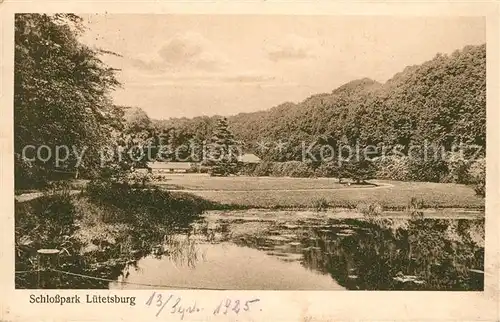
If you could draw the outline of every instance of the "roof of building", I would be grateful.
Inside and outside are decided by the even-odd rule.
[[[147,166],[152,169],[188,169],[192,167],[192,163],[188,162],[148,162]]]
[[[261,159],[257,156],[254,154],[250,153],[246,153],[238,157],[238,159],[240,162],[249,163],[256,163],[261,161]]]

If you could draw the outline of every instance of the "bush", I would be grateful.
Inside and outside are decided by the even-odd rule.
[[[411,157],[405,156],[383,156],[378,158],[374,161],[375,169],[375,178],[403,181],[440,182],[447,180],[449,171],[445,160],[441,159],[436,159],[426,160],[418,156]]]
[[[470,178],[468,173],[471,163],[466,161],[458,152],[448,152],[446,160],[447,171],[447,175],[440,181],[445,182],[449,182],[453,183],[466,184],[470,183]]]
[[[319,177],[338,177],[339,173],[339,167],[337,163],[338,162],[322,162],[315,170],[315,175]]]
[[[485,197],[486,188],[485,187],[485,182],[481,182],[483,183],[476,183],[474,186],[474,190],[476,194],[480,196]]]
[[[45,248],[57,249],[62,251],[59,256],[61,262],[65,262],[69,261],[76,256],[81,247],[77,240],[73,236],[74,232],[78,229],[76,222],[78,215],[73,204],[73,200],[67,192],[59,192],[52,195],[47,195],[21,203],[15,201],[15,262],[16,270],[31,270],[38,269],[36,258],[38,249]],[[36,274],[16,274],[15,282],[17,287],[24,288],[28,286],[33,288],[37,287]],[[69,249],[69,253],[63,251]]]
[[[256,176],[269,176],[271,172],[271,169],[272,163],[268,162],[260,162],[255,168],[253,175]]]
[[[280,163],[275,163],[275,167],[272,169],[278,168],[277,173],[273,172],[273,176],[278,176],[301,177],[311,177],[315,174],[310,165],[304,162],[296,161],[290,161],[286,162]]]
[[[241,164],[239,168],[239,174],[244,175],[251,176],[255,174],[258,164],[256,163],[244,163],[246,164]]]
[[[405,157],[395,156],[383,156],[374,160],[374,165],[376,169],[375,176],[376,178],[393,180],[402,181],[408,180],[409,176],[409,158],[404,156]]]
[[[438,158],[427,160],[418,156],[411,158],[407,156],[383,156],[374,160],[376,171],[375,177],[379,179],[385,179],[403,181],[417,181],[444,182],[464,184],[470,184],[473,180],[469,170],[471,163],[466,161],[458,152],[447,152],[445,158]]]
[[[129,173],[125,176],[125,182],[129,184],[134,187],[145,187],[147,183],[151,182],[153,178],[153,174],[148,171],[136,170]]]
[[[285,162],[262,162],[256,165],[253,172],[247,170],[246,174],[250,174],[256,176],[266,176],[285,177],[283,176],[292,177],[311,177],[315,176],[315,172],[313,168],[312,164],[307,163],[298,161],[287,161]]]
[[[323,211],[325,210],[330,206],[325,198],[320,198],[318,199],[314,199],[311,204],[312,208],[313,208],[318,211]]]
[[[360,203],[356,208],[360,213],[367,217],[377,217],[381,215],[383,211],[383,209],[381,205],[377,203]]]
[[[119,183],[101,180],[94,180],[87,184],[86,191],[90,198],[95,201],[114,206],[120,209],[127,210],[132,214],[129,220],[133,223],[138,224],[145,220],[162,224],[181,224],[189,222],[192,218],[198,216],[206,209],[211,208],[211,203],[203,199],[190,194],[178,193],[174,193],[157,189],[135,189],[127,183]]]
[[[486,190],[485,186],[486,182],[486,159],[482,158],[474,161],[471,165],[468,171],[469,182],[472,184],[475,191],[477,195],[484,197]]]
[[[413,219],[421,219],[425,216],[422,210],[425,206],[424,201],[420,199],[415,198],[411,198],[406,208],[406,213]]]
[[[355,180],[358,183],[365,182],[366,180],[373,179],[376,173],[376,169],[372,161],[366,160],[352,160],[344,162],[340,165],[339,176],[341,178],[347,178]]]
[[[209,173],[210,171],[210,167],[208,166],[200,166],[199,171],[201,173]]]
[[[409,176],[408,180],[412,181],[433,182],[441,182],[443,178],[445,178],[448,173],[446,163],[444,160],[436,159],[426,160],[419,158],[410,158],[409,163]]]
[[[44,168],[32,162],[27,161],[22,159],[22,158],[19,154],[15,154],[15,158],[14,163],[15,167],[14,171],[15,179],[15,189],[30,189],[41,188],[45,186],[48,182],[47,178],[48,174]]]

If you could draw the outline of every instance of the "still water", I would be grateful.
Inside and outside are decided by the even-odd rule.
[[[127,267],[118,281],[110,284],[109,289],[169,288],[250,290],[254,289],[275,290],[477,290],[483,290],[484,236],[484,219],[390,219],[384,218],[342,219],[287,216],[276,219],[211,212],[192,224],[189,229],[171,235],[165,243],[157,247],[155,254],[140,259],[135,266]]]

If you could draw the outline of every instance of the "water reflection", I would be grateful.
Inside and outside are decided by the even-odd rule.
[[[160,260],[151,257],[147,257],[140,261],[138,265],[141,269],[132,271],[126,278],[121,278],[118,282],[110,284],[110,289],[146,289],[150,288],[173,289],[210,289],[229,290],[233,289],[256,290],[338,290],[343,288],[328,276],[307,270],[298,262],[287,263],[276,258],[265,254],[258,250],[247,247],[241,247],[229,242],[219,243],[201,243],[197,244],[198,251],[205,254],[205,258],[198,258],[195,266],[181,265],[174,260],[167,258]]]
[[[205,219],[195,222],[191,229],[183,232],[166,245],[168,256],[159,259],[150,257],[140,260],[138,264],[144,271],[130,274],[128,282],[141,283],[161,282],[167,285],[191,288],[258,289],[306,289],[310,290],[329,289],[369,290],[483,290],[484,236],[484,220],[402,219],[389,219],[373,218],[364,220],[354,219],[335,220],[331,219],[305,219],[293,221],[279,221],[252,219],[241,219],[233,220],[229,217],[212,219],[208,215]],[[111,288],[128,288],[127,284],[112,284]]]
[[[158,221],[146,222],[147,216],[131,216],[129,226],[107,225],[114,229],[122,229],[121,234],[114,234],[102,229],[95,234],[78,236],[78,220],[72,208],[62,212],[70,203],[66,200],[50,203],[52,209],[39,199],[27,204],[16,204],[16,271],[30,270],[35,267],[36,249],[47,247],[61,249],[59,269],[73,275],[49,272],[43,277],[44,285],[40,285],[39,276],[33,271],[16,275],[16,287],[21,288],[174,288],[299,290],[483,290],[484,250],[484,219],[454,220],[413,218],[409,219],[390,219],[377,217],[361,219],[334,219],[316,214],[306,216],[298,211],[285,214],[256,215],[256,211],[245,213],[208,213],[201,218],[194,216],[178,216],[184,221],[175,223],[176,229],[167,228]],[[61,213],[67,213],[67,217],[61,217]]]
[[[302,239],[301,243],[305,246],[303,263],[307,267],[328,273],[342,285],[349,289],[374,290],[481,290],[483,286],[482,279],[471,273],[470,269],[483,269],[484,251],[479,238],[475,240],[470,234],[482,231],[482,223],[466,220],[436,220],[426,219],[395,223],[391,220],[385,220],[349,222],[351,227],[348,231],[334,226],[331,230],[313,228],[310,232],[311,237]]]

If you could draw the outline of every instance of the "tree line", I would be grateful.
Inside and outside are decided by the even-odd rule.
[[[335,145],[369,145],[402,146],[405,153],[412,144],[416,145],[428,142],[444,148],[449,151],[455,144],[475,145],[485,148],[486,140],[486,45],[479,46],[468,46],[449,55],[437,54],[433,59],[422,64],[408,67],[383,84],[367,78],[350,82],[328,93],[314,95],[299,103],[286,102],[267,110],[250,113],[242,113],[228,118],[229,128],[237,139],[245,142],[246,147],[266,160],[273,161],[301,160],[301,142]],[[212,117],[178,118],[154,121],[159,127],[175,129],[181,136],[188,137],[208,138],[211,134],[215,123],[219,116]],[[272,149],[265,151],[258,149],[257,143],[261,141],[273,142],[284,140],[288,143],[283,151]]]
[[[469,183],[479,181],[484,185],[482,176],[484,172],[486,141],[486,44],[476,46],[467,46],[448,55],[438,54],[432,59],[419,65],[409,66],[383,84],[367,78],[352,81],[337,88],[331,92],[314,95],[299,103],[286,102],[270,109],[251,113],[243,113],[228,117],[229,129],[242,144],[245,150],[256,154],[268,164],[257,167],[257,173],[277,173],[270,164],[277,162],[291,162],[298,167],[289,173],[299,173],[303,176],[322,175],[334,176],[338,175],[355,176],[363,178],[375,177],[402,180]],[[152,121],[157,127],[173,129],[180,137],[204,139],[209,138],[219,117],[180,118]],[[338,160],[326,162],[313,162],[321,159],[320,155],[322,146],[331,147],[333,151],[340,151],[342,146],[376,147],[377,162],[368,163],[363,159],[340,166]],[[305,166],[296,162],[303,162],[304,145],[313,147],[308,151],[313,157]],[[281,142],[287,143],[278,150],[272,144],[263,147],[261,142]],[[415,146],[430,147],[430,151],[412,150]],[[426,158],[426,154],[436,154],[432,159]],[[339,152],[336,159],[346,157]],[[396,147],[399,154],[393,153]]]

